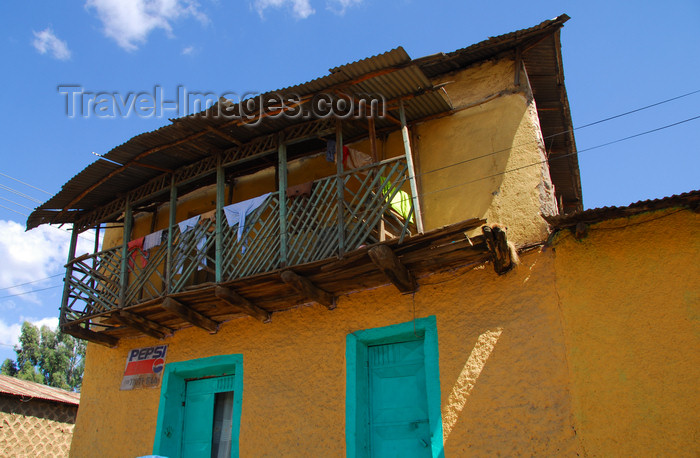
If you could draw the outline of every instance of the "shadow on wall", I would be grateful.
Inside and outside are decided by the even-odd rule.
[[[457,380],[454,385],[442,412],[443,426],[443,443],[446,443],[466,404],[469,396],[476,383],[476,382],[501,335],[503,329],[499,327],[493,331],[488,330],[481,334],[478,338],[476,343]]]

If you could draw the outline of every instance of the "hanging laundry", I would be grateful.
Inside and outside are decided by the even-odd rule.
[[[232,227],[237,224],[239,225],[237,235],[238,242],[242,238],[246,222],[246,217],[265,202],[267,198],[271,195],[271,193],[267,193],[260,196],[244,201],[229,205],[224,208],[224,213],[228,223],[228,225]]]
[[[326,160],[329,162],[335,162],[335,157],[336,143],[335,139],[328,139],[327,141],[326,156]]]
[[[143,251],[147,251],[155,247],[161,245],[162,241],[163,230],[159,230],[146,236],[145,236],[143,244]]]
[[[134,265],[134,262],[137,258],[140,252],[140,249],[143,249],[144,241],[145,237],[141,237],[139,238],[128,242],[127,246],[130,256],[128,261],[129,267],[133,269]],[[140,263],[142,270],[147,264],[147,259],[142,256],[140,258]]]
[[[179,228],[181,233],[185,233],[194,228],[198,223],[200,219],[201,215],[198,215],[178,223]]]
[[[358,168],[368,165],[372,164],[372,157],[363,152],[352,148],[345,146],[343,148],[343,165],[346,170]]]
[[[412,198],[408,193],[402,190],[398,190],[391,199],[390,205],[399,215],[413,223],[414,219],[412,209]],[[394,186],[391,181],[384,177],[380,177],[380,180],[383,185],[383,192],[386,199],[394,193]]]

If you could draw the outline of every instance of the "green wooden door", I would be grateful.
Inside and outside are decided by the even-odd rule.
[[[423,340],[372,346],[368,346],[369,392],[369,413],[370,455],[374,457],[432,457],[431,451],[425,364]]]
[[[222,458],[231,456],[231,437],[234,376],[202,379],[187,381],[186,385],[182,439],[182,456],[189,458],[209,457]]]

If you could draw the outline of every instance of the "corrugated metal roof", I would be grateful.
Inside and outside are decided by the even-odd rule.
[[[48,386],[33,382],[21,380],[16,378],[4,375],[0,375],[0,394],[4,394],[21,397],[24,401],[27,398],[32,398],[58,402],[74,405],[78,405],[80,400],[80,393],[72,392]]]
[[[695,190],[689,192],[657,199],[642,200],[625,206],[609,206],[596,208],[566,215],[559,215],[545,218],[555,229],[561,229],[574,226],[581,222],[588,224],[600,222],[605,220],[632,216],[647,212],[677,207],[684,207],[692,209],[696,211],[700,210],[700,190]]]
[[[123,195],[165,172],[132,164],[135,162],[170,170],[174,170],[229,149],[233,144],[226,137],[245,143],[309,120],[288,117],[266,118],[254,125],[237,125],[219,114],[219,103],[200,113],[173,120],[173,124],[136,136],[104,155],[105,159],[130,166],[124,167],[101,160],[90,165],[64,185],[60,192],[36,209],[28,218],[27,229],[48,223],[70,223],[76,221],[85,213],[108,204],[118,195]],[[439,74],[469,65],[474,62],[492,57],[538,37],[557,32],[568,17],[564,15],[531,28],[500,36],[448,54],[440,54],[414,60],[400,47],[384,53],[330,69],[330,74],[301,84],[268,92],[262,96],[296,94],[302,97],[326,91],[338,89],[355,96],[361,93],[382,94],[387,100],[409,94],[419,94],[406,102],[406,115],[409,122],[450,110],[451,105],[442,91],[423,91],[431,88],[431,78]],[[544,135],[569,129],[571,125],[565,92],[544,94],[558,84],[550,79],[553,74],[556,79],[561,73],[561,61],[557,41],[553,39],[542,57],[533,58],[533,67],[541,70],[549,79],[540,84],[532,84],[536,99],[555,99],[565,113],[557,115],[541,114],[541,123]],[[580,200],[580,184],[577,160],[574,154],[558,164],[551,163],[552,175],[557,189],[566,193],[567,200]],[[360,126],[344,122],[344,138],[352,138],[362,134]],[[377,129],[393,126],[389,119],[376,120]],[[569,152],[574,139],[572,134],[569,139],[555,140],[564,142],[565,151]],[[353,85],[348,84],[361,77],[368,78]],[[210,132],[211,128],[219,130],[223,135]],[[69,211],[59,212],[66,207]],[[525,56],[526,65],[531,68]]]

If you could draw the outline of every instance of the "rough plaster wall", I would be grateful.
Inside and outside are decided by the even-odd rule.
[[[446,456],[535,454],[547,455],[575,453],[564,345],[553,285],[554,277],[551,255],[545,253],[524,256],[522,267],[504,276],[497,276],[490,265],[424,278],[415,298],[415,317],[436,315],[438,328],[442,406],[446,436]],[[162,342],[170,345],[167,363],[221,354],[242,353],[244,360],[244,382],[240,440],[242,456],[345,456],[345,337],[354,331],[410,321],[414,316],[413,296],[399,294],[392,285],[340,298],[336,311],[314,305],[276,314],[268,325],[245,317],[224,324],[215,336],[195,328],[184,329]],[[157,389],[118,391],[129,349],[161,343],[150,338],[124,339],[116,350],[89,344],[81,405],[71,456],[136,456],[150,453],[154,438],[159,394]]]
[[[513,81],[514,63],[510,59],[482,64],[448,76],[437,82],[450,81],[446,89],[454,107],[466,106],[496,95],[493,99],[445,118],[434,120],[418,126],[424,209],[426,228],[430,229],[473,217],[481,217],[508,227],[510,240],[520,245],[545,239],[548,234],[547,224],[540,216],[541,212],[552,213],[556,209],[550,177],[543,145],[537,112],[524,76],[522,88],[515,88]]]
[[[20,400],[14,397],[0,396],[0,456],[11,457],[68,457],[76,415],[77,407],[37,400]]]
[[[587,238],[577,242],[568,231],[561,233],[556,242],[555,262],[573,384],[573,399],[579,438],[587,456],[697,456],[700,451],[700,397],[698,393],[700,368],[700,215],[696,213],[674,209],[629,218],[614,220],[592,226]],[[671,235],[660,239],[659,234]]]

